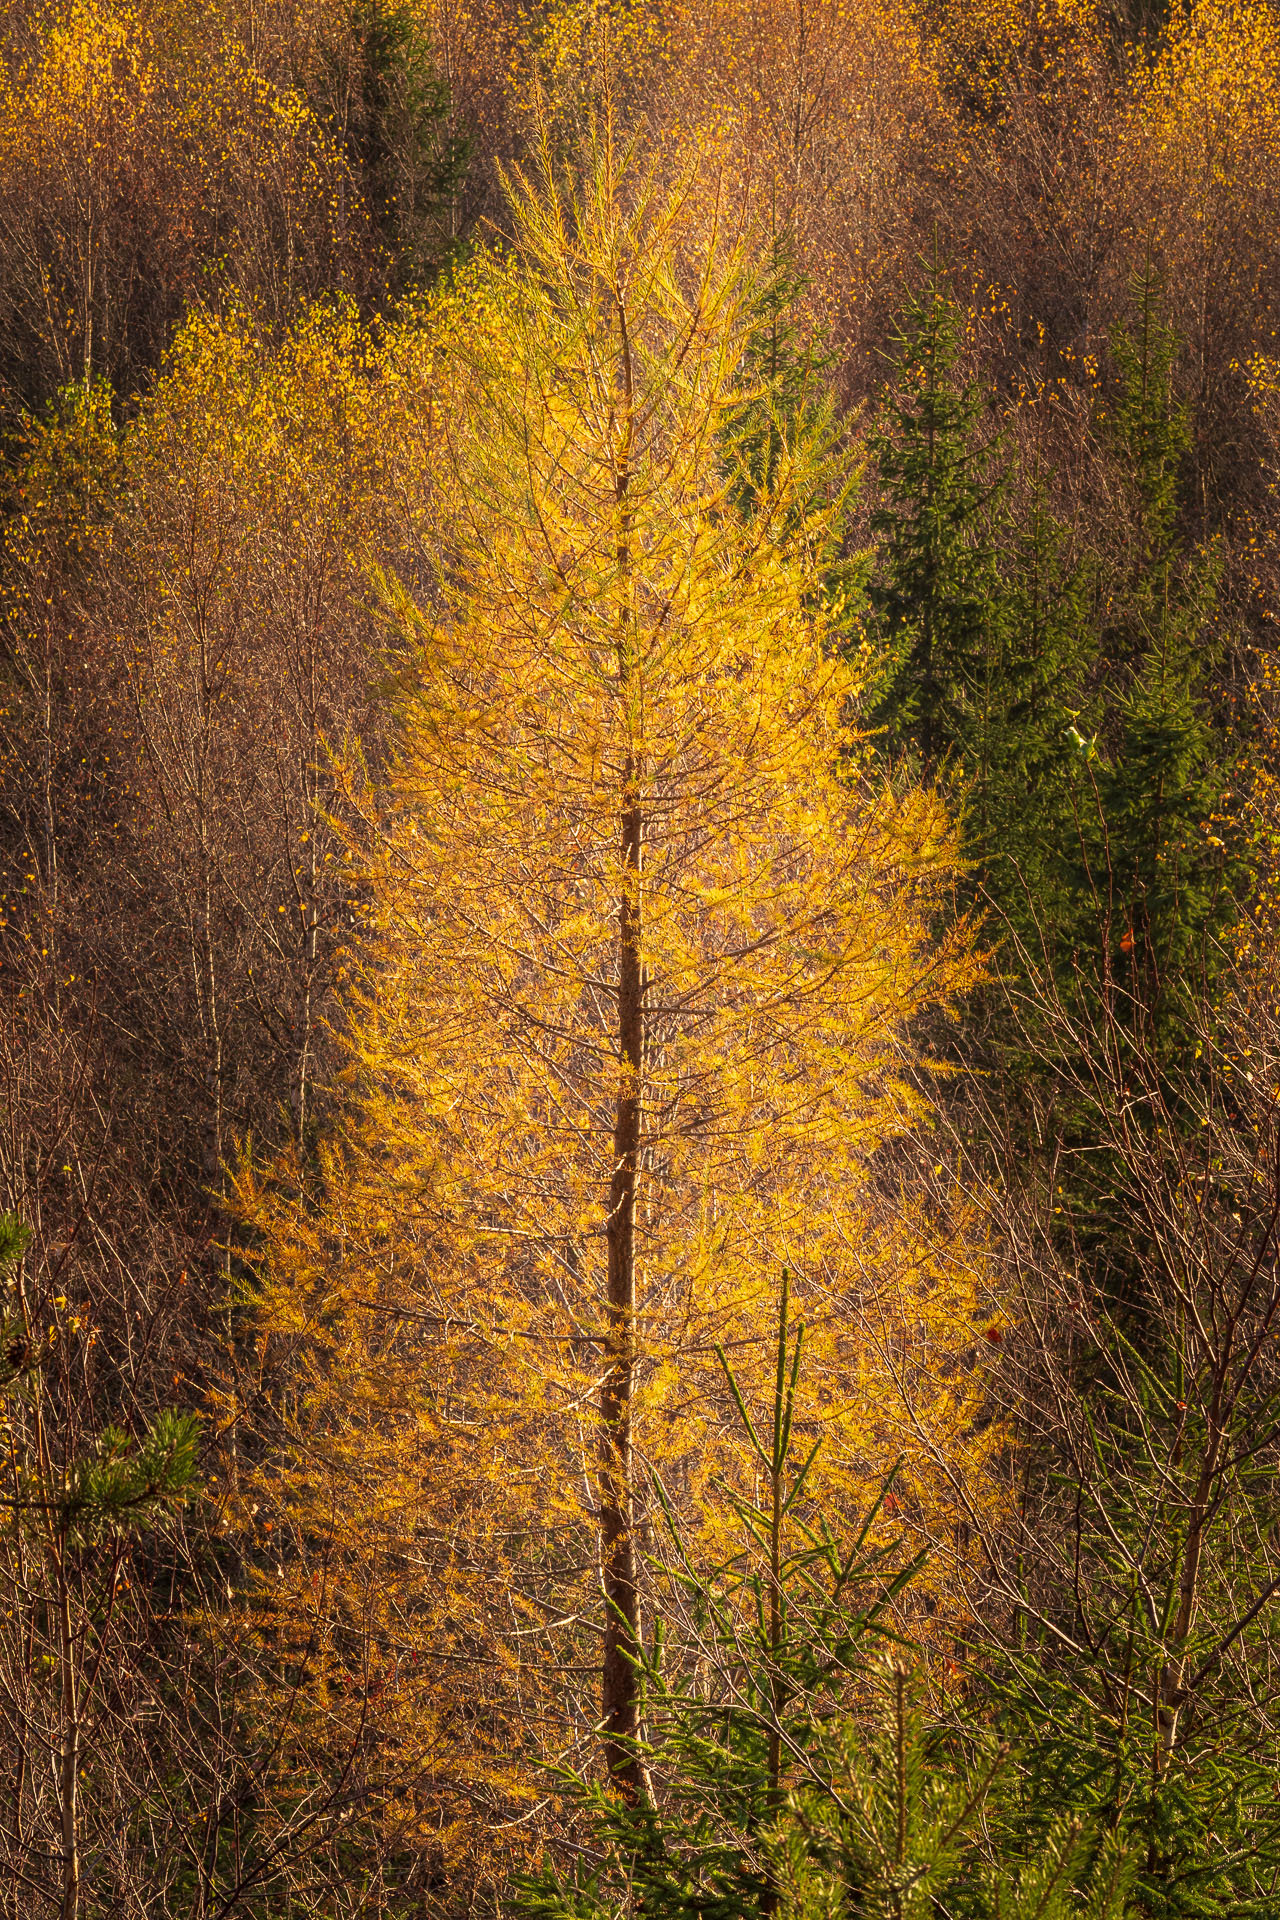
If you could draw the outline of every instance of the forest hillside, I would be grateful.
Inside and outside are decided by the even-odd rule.
[[[1280,1913],[1280,8],[1254,0],[10,0],[0,66],[0,1917],[18,1920],[1182,1920]]]

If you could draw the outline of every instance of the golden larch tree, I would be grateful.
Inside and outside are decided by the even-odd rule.
[[[472,1802],[545,1716],[598,1725],[606,1764],[623,1791],[641,1792],[636,1654],[642,1639],[644,1490],[655,1476],[695,1526],[707,1475],[734,1470],[721,1348],[748,1390],[767,1370],[783,1263],[811,1328],[813,1404],[830,1498],[852,1510],[902,1454],[902,1502],[930,1503],[935,1450],[966,1472],[989,1452],[972,1363],[982,1266],[960,1234],[944,1254],[919,1210],[876,1192],[871,1157],[920,1119],[909,1023],[959,994],[977,971],[965,928],[937,933],[954,860],[952,828],[935,795],[886,787],[856,731],[860,677],[839,640],[846,609],[825,575],[844,504],[823,409],[788,424],[752,372],[759,289],[748,241],[727,231],[704,171],[663,183],[605,130],[589,146],[576,190],[552,166],[512,184],[516,249],[441,307],[434,403],[453,505],[432,590],[382,583],[412,670],[400,751],[388,782],[365,795],[367,920],[350,1004],[351,1118],[320,1153],[319,1199],[300,1168],[242,1177],[243,1212],[259,1237],[256,1325],[299,1449],[272,1484],[286,1527],[313,1571],[295,1586],[316,1647],[315,1568],[364,1567],[362,1615],[383,1651],[413,1643],[415,1680],[436,1662],[420,1764],[437,1778],[444,1745],[478,1737],[491,1759],[470,1774]],[[600,1714],[573,1699],[575,1675],[595,1669]],[[283,1557],[264,1586],[277,1613],[287,1579]]]

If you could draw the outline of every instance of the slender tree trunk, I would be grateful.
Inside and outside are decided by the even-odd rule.
[[[793,1404],[787,1382],[790,1272],[785,1266],[781,1276],[771,1448],[770,1492],[769,1667],[770,1726],[768,1731],[766,1817],[771,1822],[776,1819],[782,1807],[782,1718],[788,1698],[781,1667],[784,1634],[782,1552],[785,1471],[789,1447]],[[774,1865],[768,1862],[759,1903],[760,1920],[770,1920],[778,1909],[780,1888]]]
[[[640,1073],[643,1017],[638,887],[641,846],[641,813],[634,801],[622,810],[622,848],[626,891],[621,914],[619,993],[620,1089],[616,1111],[608,1241],[607,1310],[609,1361],[601,1396],[602,1459],[600,1519],[604,1594],[606,1605],[602,1698],[606,1758],[611,1772],[626,1789],[639,1791],[640,1769],[627,1745],[637,1734],[637,1681],[633,1663],[639,1646],[639,1605],[632,1506],[632,1397],[635,1361],[635,1217],[640,1138]]]
[[[80,1867],[78,1847],[78,1775],[80,1752],[80,1722],[75,1638],[71,1616],[70,1578],[60,1543],[56,1567],[59,1595],[59,1633],[62,1670],[62,1730],[59,1760],[63,1865],[62,1920],[76,1920],[79,1911]]]
[[[635,1366],[635,1221],[641,1133],[641,1081],[644,1021],[641,922],[642,803],[634,707],[630,475],[633,385],[625,311],[619,297],[617,306],[622,352],[622,377],[614,483],[618,515],[618,676],[628,742],[623,771],[620,816],[621,892],[619,918],[618,983],[619,1075],[608,1224],[607,1311],[608,1362],[601,1394],[600,1534],[605,1630],[602,1677],[602,1714],[605,1757],[611,1776],[628,1797],[639,1798],[643,1785],[643,1769],[629,1745],[638,1734],[638,1690],[635,1662],[639,1649],[639,1606],[632,1490],[632,1401]]]
[[[1220,1381],[1215,1392],[1210,1414],[1210,1432],[1188,1515],[1187,1535],[1179,1584],[1179,1601],[1170,1639],[1173,1655],[1158,1666],[1156,1678],[1156,1776],[1163,1779],[1176,1746],[1190,1638],[1195,1622],[1206,1524],[1221,1448],[1219,1421]]]
[[[60,1672],[60,1725],[57,1772],[62,1854],[61,1920],[78,1920],[80,1888],[78,1781],[80,1753],[80,1695],[76,1639],[72,1617],[71,1576],[67,1561],[67,1540],[63,1521],[48,1511],[44,1518],[49,1530],[43,1547],[57,1599],[58,1645]],[[44,1419],[42,1383],[36,1382],[33,1408],[39,1484],[51,1495],[55,1482]],[[19,1274],[19,1300],[24,1333],[30,1339],[31,1319],[23,1274]]]
[[[54,1770],[57,1786],[62,1862],[61,1920],[77,1920],[80,1906],[80,1881],[78,1784],[81,1743],[81,1690],[77,1662],[77,1643],[72,1614],[71,1573],[68,1563],[65,1524],[59,1511],[41,1507],[46,1532],[42,1551],[56,1598],[59,1675],[59,1737]],[[55,1477],[45,1424],[42,1384],[38,1379],[31,1399],[39,1484],[50,1497],[60,1479],[64,1491],[68,1483],[62,1475]],[[18,1270],[18,1303],[25,1339],[31,1341],[32,1319],[23,1268]]]

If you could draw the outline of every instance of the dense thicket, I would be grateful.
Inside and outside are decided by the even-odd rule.
[[[1097,0],[639,0],[607,7],[452,0],[25,0],[8,8],[0,54],[0,1479],[0,1913],[25,1916],[528,1913],[1271,1914],[1280,1902],[1273,1601],[1280,1601],[1276,667],[1280,437],[1280,16],[1269,3],[1113,6]]]

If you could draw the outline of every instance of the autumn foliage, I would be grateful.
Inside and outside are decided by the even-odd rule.
[[[454,0],[20,0],[6,15],[0,71],[0,1369],[0,1912],[17,1916],[673,1913],[1266,1914],[1275,1899],[1276,1277],[1277,487],[1280,483],[1280,14],[1264,0],[629,0],[609,7]]]

